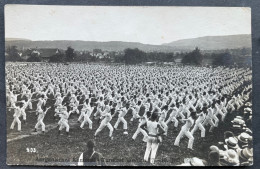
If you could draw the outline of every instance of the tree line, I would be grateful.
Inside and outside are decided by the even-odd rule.
[[[200,49],[196,47],[193,51],[189,52],[181,53],[174,53],[152,52],[146,53],[138,49],[125,49],[124,53],[125,53],[122,57],[121,61],[122,60],[127,64],[137,64],[147,62],[175,62],[179,57],[180,61],[181,59],[180,64],[187,65],[193,65],[200,66],[204,65],[223,66],[251,66],[251,62],[252,58],[251,55],[247,55],[243,53],[236,54],[232,54],[229,50],[226,50],[222,53],[203,53]],[[243,51],[244,53],[244,50],[240,50]]]
[[[175,52],[177,53],[169,52],[145,52],[137,48],[133,49],[129,48],[125,49],[123,53],[109,52],[109,57],[99,58],[89,52],[82,52],[80,53],[76,51],[71,47],[68,47],[66,51],[60,53],[56,53],[49,57],[48,62],[96,62],[100,61],[107,62],[112,62],[130,64],[138,64],[148,62],[171,62],[176,63],[176,60],[179,60],[178,64],[191,65],[195,65],[199,66],[209,64],[219,66],[229,66],[234,65],[238,66],[251,65],[251,55],[246,55],[247,53],[244,49],[232,50],[227,50],[219,52],[206,53],[197,48],[192,51],[188,52]],[[12,46],[6,49],[6,61],[25,61],[19,56],[19,52],[16,46]],[[38,62],[42,61],[41,57],[34,53],[30,53],[27,62]],[[100,49],[95,49],[92,53],[105,53]]]

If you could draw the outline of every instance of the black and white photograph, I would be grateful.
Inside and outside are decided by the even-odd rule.
[[[95,6],[29,5],[5,4],[5,64],[7,152],[6,161],[8,165],[72,166],[253,166],[252,99],[252,49],[251,26],[251,7],[207,7],[175,6]]]

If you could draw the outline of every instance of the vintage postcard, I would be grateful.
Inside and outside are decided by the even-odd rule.
[[[5,60],[7,143],[7,165],[114,166],[243,166],[253,165],[252,126],[252,76],[251,9],[246,7],[220,7],[128,6],[70,6],[38,5],[5,5]]]

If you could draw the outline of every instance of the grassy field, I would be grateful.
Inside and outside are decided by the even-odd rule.
[[[22,131],[17,133],[17,125],[14,130],[10,130],[10,126],[13,119],[13,112],[7,111],[7,163],[14,165],[76,165],[73,162],[77,161],[81,153],[86,150],[86,143],[89,139],[93,139],[94,133],[99,126],[98,122],[93,119],[93,130],[88,129],[88,124],[83,131],[80,127],[79,129],[80,124],[76,122],[78,115],[74,114],[71,116],[69,121],[70,127],[70,137],[67,136],[63,129],[62,135],[58,135],[57,123],[59,119],[53,118],[54,110],[53,108],[48,111],[44,121],[47,131],[45,134],[41,134],[41,132],[33,133],[34,127],[37,121],[37,118],[34,112],[27,112],[27,124],[22,123]],[[219,127],[215,129],[213,133],[206,132],[206,137],[201,139],[199,129],[194,135],[195,140],[194,143],[193,150],[187,149],[188,142],[188,138],[183,138],[180,143],[180,147],[173,146],[173,144],[183,124],[181,122],[176,129],[172,123],[169,124],[168,136],[164,138],[162,143],[159,146],[156,158],[156,165],[177,165],[183,162],[184,158],[197,157],[207,159],[210,145],[217,145],[217,141],[222,141],[224,131],[231,129],[231,121],[236,114],[232,113],[227,116],[225,122],[220,122]],[[128,135],[123,135],[123,126],[121,122],[117,130],[113,132],[114,140],[110,140],[108,136],[109,130],[106,128],[100,133],[96,140],[96,150],[102,154],[108,161],[119,162],[121,163],[109,163],[109,165],[147,165],[146,163],[142,163],[146,146],[146,143],[142,142],[143,135],[140,133],[135,141],[131,138],[136,130],[138,121],[134,121],[132,124],[128,122]],[[132,114],[129,111],[125,118],[129,122]],[[54,105],[54,100],[47,100],[47,105]],[[36,150],[36,152],[27,152],[28,147]],[[115,116],[112,120],[111,124],[114,125],[117,119]],[[33,109],[36,110],[36,103],[33,104]],[[206,128],[207,132],[209,128],[208,125]]]

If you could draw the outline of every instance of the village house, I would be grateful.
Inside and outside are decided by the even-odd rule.
[[[50,48],[47,48],[43,49],[39,49],[40,55],[40,59],[41,57],[42,62],[48,62],[52,56],[57,55],[62,53],[61,50],[53,48],[54,49]]]
[[[29,49],[31,48],[24,50],[18,53],[20,57],[24,60],[26,60],[30,58],[32,56],[38,57],[40,58],[42,62],[48,62],[51,56],[56,55],[62,52],[60,50],[55,48],[56,49],[48,48],[40,49],[34,48],[36,49]]]

